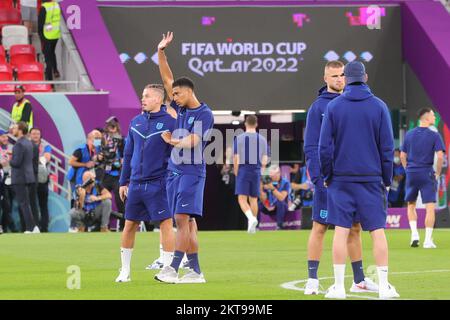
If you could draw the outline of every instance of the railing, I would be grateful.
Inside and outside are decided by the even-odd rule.
[[[0,85],[4,84],[6,85],[11,84],[15,85],[30,84],[45,84],[66,85],[74,85],[75,87],[75,91],[78,91],[79,87],[79,81],[0,81]]]
[[[56,192],[70,201],[72,197],[70,182],[66,178],[68,164],[70,157],[61,150],[48,142],[44,139],[41,139],[43,143],[50,145],[52,149],[51,157],[48,168],[50,174],[57,177],[56,181],[49,179],[49,189],[53,191],[56,186],[57,191]],[[4,110],[1,110],[0,115],[0,127],[6,131],[8,131],[10,123],[15,123],[10,116],[9,113]],[[16,138],[10,134],[8,134],[9,138],[16,142]],[[59,182],[62,181],[62,184]]]

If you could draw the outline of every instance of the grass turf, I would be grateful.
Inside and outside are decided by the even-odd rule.
[[[234,300],[239,299],[323,299],[323,295],[306,296],[300,291],[283,289],[281,283],[307,279],[306,248],[309,230],[301,231],[285,231],[259,232],[251,236],[244,231],[200,232],[200,264],[207,280],[207,284],[175,285],[160,283],[152,279],[157,271],[144,269],[159,255],[158,245],[159,233],[138,233],[132,261],[132,281],[128,283],[114,283],[120,264],[120,233],[48,234],[4,234],[0,236],[0,299],[175,299],[179,300],[214,299]],[[409,248],[409,230],[395,230],[387,231],[390,250],[390,282],[395,286],[403,299],[450,299],[450,230],[436,229],[433,234],[438,249]],[[323,255],[319,270],[319,277],[332,277],[331,244],[333,231],[329,231],[326,236]],[[71,291],[65,286],[68,278],[67,268],[72,265],[79,266],[81,271],[81,289]],[[365,269],[374,264],[372,255],[370,234],[363,233],[363,260]],[[347,294],[352,281],[350,264],[346,266],[346,282]],[[320,281],[324,289],[334,282],[331,278]],[[361,294],[375,298],[377,294]],[[305,284],[298,283],[299,288]]]

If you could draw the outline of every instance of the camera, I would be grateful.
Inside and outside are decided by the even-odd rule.
[[[273,183],[272,182],[272,178],[268,175],[263,175],[262,177],[261,175],[261,180],[264,185],[267,184]]]
[[[119,159],[117,159],[117,154],[123,143],[123,138],[111,137],[107,140],[105,145],[102,145],[100,153],[103,158],[98,165],[103,167],[106,171],[115,170],[121,170],[121,163]]]

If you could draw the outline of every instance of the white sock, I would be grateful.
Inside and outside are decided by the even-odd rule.
[[[181,263],[184,264],[187,260],[188,262],[187,254],[185,253],[182,259]]]
[[[124,271],[130,272],[130,266],[132,253],[133,249],[131,248],[121,248],[121,260],[122,266],[121,270]]]
[[[335,264],[333,265],[334,269],[335,283],[335,288],[339,290],[339,289],[343,289],[345,290],[344,282],[345,274],[345,269],[346,265],[344,264]]]
[[[170,252],[162,251],[162,258],[163,265],[164,267],[170,265],[172,261],[174,253],[175,252]]]
[[[158,260],[161,261],[163,260],[163,253],[164,253],[162,244],[160,243],[159,247],[160,255]]]
[[[426,231],[425,236],[425,242],[431,242],[432,240],[432,236],[433,228],[426,228],[425,233]]]
[[[417,237],[418,238],[419,236],[417,228],[417,221],[415,221],[411,220],[410,222],[409,220],[409,223],[412,234],[413,237]]]
[[[377,266],[377,270],[379,283],[379,287],[382,288],[387,288],[388,286],[388,266]]]
[[[253,214],[251,210],[247,210],[245,213],[246,216],[249,221],[254,219],[254,218]]]

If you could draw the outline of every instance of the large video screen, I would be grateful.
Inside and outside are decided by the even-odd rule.
[[[372,91],[392,107],[401,107],[403,93],[400,7],[388,6],[375,9],[354,6],[344,7],[300,7],[102,7],[101,12],[136,91],[139,96],[147,83],[161,83],[157,62],[157,46],[164,32],[174,31],[174,41],[166,52],[175,77],[187,76],[195,82],[197,96],[216,110],[306,109],[316,97],[318,89],[323,85],[323,71],[326,61],[338,59],[345,63],[356,59],[365,63]],[[373,20],[371,14],[376,11],[378,16]]]

